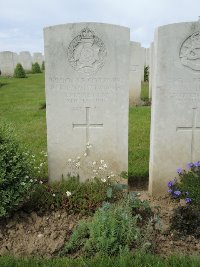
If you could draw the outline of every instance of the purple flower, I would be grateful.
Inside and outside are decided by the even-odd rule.
[[[173,191],[172,189],[169,189],[168,192],[169,193],[171,194]]]
[[[195,165],[191,162],[187,164],[187,168],[189,169],[193,167]]]
[[[175,197],[179,197],[181,195],[181,191],[177,190],[178,191],[174,191],[174,193],[173,193]]]
[[[186,195],[190,195],[189,194],[188,190],[187,192],[185,192]]]
[[[194,166],[199,167],[200,167],[200,161],[196,161],[198,162],[194,162]]]
[[[181,174],[182,172],[182,168],[178,168],[177,171],[178,174]]]
[[[185,199],[186,203],[190,203],[192,201],[191,198],[187,198]]]
[[[170,188],[174,185],[174,181],[169,181],[167,185],[168,185],[169,189]]]

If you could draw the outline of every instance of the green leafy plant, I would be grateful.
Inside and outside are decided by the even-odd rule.
[[[17,78],[26,78],[27,77],[25,71],[20,63],[18,63],[15,68],[14,73],[14,77]]]
[[[200,193],[199,195],[200,187],[200,161],[196,161],[198,162],[192,162],[187,164],[188,171],[181,169],[183,168],[179,168],[178,167],[177,172],[179,176],[179,180],[175,179],[171,181],[168,182],[168,193],[170,193],[173,198],[177,199],[184,198],[186,203],[198,206],[200,205]]]
[[[34,73],[41,73],[42,72],[39,64],[38,63],[37,61],[36,63],[32,64],[32,68],[31,72]]]
[[[105,201],[102,207],[97,210],[92,218],[88,221],[83,220],[80,223],[72,234],[72,235],[69,241],[65,246],[61,254],[63,255],[76,252],[80,250],[81,252],[91,256],[99,253],[106,255],[115,255],[119,253],[124,249],[128,251],[130,249],[137,246],[142,247],[148,246],[150,242],[147,242],[147,238],[143,241],[141,238],[141,231],[138,225],[142,218],[140,214],[136,214],[136,209],[140,208],[143,204],[139,199],[137,203],[135,203],[136,199],[135,197],[128,195],[119,203],[111,204]],[[145,207],[148,204],[144,204]]]
[[[144,69],[144,81],[147,82],[149,81],[149,66],[145,66]]]
[[[29,202],[23,207],[29,210],[43,211],[62,208],[66,210],[69,214],[74,213],[72,214],[78,213],[82,215],[91,215],[101,206],[103,201],[107,201],[114,202],[121,198],[123,193],[120,189],[115,187],[113,183],[109,181],[103,182],[98,178],[82,183],[79,182],[78,178],[72,177],[68,177],[68,179],[53,183],[48,183],[44,180],[38,182],[34,191],[31,196]],[[112,188],[112,195],[110,196],[107,195],[108,188]]]
[[[16,138],[12,129],[4,123],[1,123],[0,126],[0,218],[9,215],[14,211],[20,208],[27,199],[31,190],[33,186],[33,182],[29,180],[32,173],[30,161],[26,154],[20,146]]]

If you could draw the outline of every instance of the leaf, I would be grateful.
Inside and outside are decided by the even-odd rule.
[[[107,189],[107,193],[106,194],[108,198],[111,198],[112,196],[113,191],[112,187],[110,187]]]

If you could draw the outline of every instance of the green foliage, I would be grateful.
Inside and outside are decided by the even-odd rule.
[[[14,77],[17,78],[26,78],[27,77],[25,71],[20,63],[18,63],[15,68],[14,73]]]
[[[179,186],[181,191],[184,192],[188,192],[188,197],[192,200],[191,204],[194,205],[200,206],[200,166],[196,166],[194,165],[198,165],[198,161],[197,163],[190,163],[190,165],[191,167],[189,171],[183,171],[179,173],[180,181]]]
[[[37,73],[41,73],[41,69],[39,64],[38,63],[38,62],[34,63],[32,65],[32,71],[30,71],[34,74]]]
[[[20,208],[27,198],[32,187],[32,183],[30,182],[31,168],[29,159],[26,154],[22,149],[14,136],[14,132],[11,128],[6,125],[2,123],[0,126],[0,218],[9,215],[14,211]]]
[[[149,66],[145,66],[144,69],[144,81],[147,82],[149,81]]]
[[[45,69],[45,62],[43,60],[42,63],[41,70],[44,71]]]
[[[179,234],[183,236],[192,235],[197,238],[200,238],[200,208],[198,207],[191,206],[188,206],[184,207],[178,207],[174,212],[170,222],[171,222],[171,228],[172,230],[176,230]]]
[[[109,182],[103,183],[100,179],[95,179],[92,181],[87,181],[83,183],[80,183],[77,178],[68,178],[70,179],[50,184],[42,181],[37,184],[37,188],[35,190],[32,194],[29,201],[24,208],[31,210],[40,211],[44,211],[61,208],[65,209],[69,213],[78,213],[82,215],[92,215],[97,208],[101,207],[103,201],[108,200],[113,202],[119,199],[122,195],[122,191],[121,191]],[[108,187],[112,187],[112,195],[110,199],[107,194]]]
[[[105,202],[102,207],[97,210],[91,220],[87,221],[81,221],[80,223],[73,233],[70,240],[65,246],[62,252],[62,256],[63,255],[76,252],[80,250],[87,255],[94,255],[99,253],[105,255],[114,255],[119,254],[123,250],[128,250],[133,247],[136,247],[139,243],[141,247],[144,245],[141,239],[141,232],[138,226],[139,221],[143,219],[136,211],[142,207],[148,208],[147,203],[143,203],[138,199],[136,204],[136,198],[132,196],[126,196],[120,203],[112,204]]]

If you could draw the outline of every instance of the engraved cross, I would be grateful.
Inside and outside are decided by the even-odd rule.
[[[90,107],[86,107],[86,121],[85,123],[77,124],[73,123],[73,128],[85,128],[86,130],[86,151],[87,155],[89,151],[88,147],[89,142],[90,144],[90,131],[89,133],[90,128],[103,128],[103,123],[95,124],[90,123],[90,112],[89,114]]]
[[[191,140],[190,155],[190,159],[192,163],[194,159],[194,149],[195,151],[194,146],[194,137],[195,131],[200,131],[200,126],[199,128],[196,124],[197,118],[197,108],[193,108],[192,126],[193,127],[177,127],[176,130],[179,131],[187,131],[191,132],[192,135]]]

